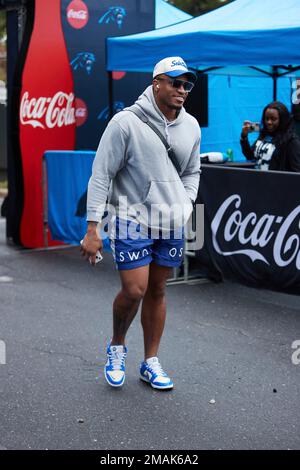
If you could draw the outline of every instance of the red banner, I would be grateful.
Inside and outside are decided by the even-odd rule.
[[[20,231],[21,242],[24,246],[33,248],[44,246],[43,225],[42,157],[46,150],[73,150],[75,145],[75,102],[73,80],[62,29],[60,13],[60,0],[35,0],[35,11],[34,26],[23,71],[19,114],[20,122],[20,141],[24,186],[24,203]],[[50,238],[48,240],[49,245],[54,245]]]

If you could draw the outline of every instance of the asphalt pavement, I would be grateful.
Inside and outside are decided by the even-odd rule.
[[[175,388],[168,392],[156,391],[138,379],[138,366],[143,357],[142,331],[138,314],[129,331],[127,341],[128,351],[125,386],[121,389],[112,389],[105,381],[103,373],[106,344],[110,337],[112,320],[111,305],[119,287],[119,280],[110,254],[105,254],[104,260],[94,268],[80,258],[78,246],[47,251],[21,250],[6,244],[4,219],[0,219],[0,348],[6,352],[5,364],[0,364],[0,449],[99,449],[103,450],[128,449],[160,450],[241,449],[300,449],[300,366],[292,363],[292,343],[300,337],[300,297],[250,288],[230,282],[219,284],[174,285],[167,287],[168,316],[159,356],[163,366],[174,380]]]

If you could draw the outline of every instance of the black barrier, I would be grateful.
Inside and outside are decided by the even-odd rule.
[[[205,241],[204,248],[197,252],[198,263],[205,266],[212,278],[219,281],[222,277],[234,279],[251,286],[261,287],[300,295],[300,174],[269,171],[265,172],[245,169],[203,165],[199,192],[197,202],[204,204],[205,220]]]

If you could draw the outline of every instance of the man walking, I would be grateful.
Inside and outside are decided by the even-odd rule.
[[[142,301],[141,316],[144,338],[144,359],[140,366],[140,378],[156,389],[173,389],[173,382],[164,371],[157,357],[166,317],[165,286],[172,269],[179,266],[182,261],[184,240],[183,235],[183,226],[190,214],[197,195],[200,175],[200,129],[197,120],[186,112],[183,105],[196,80],[194,73],[189,70],[181,57],[168,57],[157,63],[153,72],[153,82],[131,107],[120,112],[112,118],[103,134],[96,154],[88,187],[87,212],[88,228],[81,247],[82,254],[94,264],[97,250],[102,250],[102,241],[96,226],[103,215],[106,199],[117,212],[111,236],[111,246],[121,282],[121,289],[113,302],[113,336],[107,348],[107,361],[104,372],[107,382],[114,387],[123,386],[125,378],[125,360],[127,353],[125,337]],[[119,210],[125,197],[127,205],[127,217]],[[153,214],[157,214],[157,207],[161,208],[160,217],[155,218]]]

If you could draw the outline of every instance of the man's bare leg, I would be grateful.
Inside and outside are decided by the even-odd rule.
[[[143,300],[141,318],[144,335],[145,360],[151,357],[157,356],[160,342],[163,332],[165,323],[166,315],[165,288],[167,280],[170,276],[172,268],[160,266],[152,262],[149,268],[149,273],[148,286]]]
[[[113,335],[111,343],[113,345],[125,345],[125,337],[129,327],[133,320],[138,310],[140,302],[146,292],[149,274],[149,265],[147,266],[143,266],[135,269],[119,271],[122,285],[121,290],[116,297],[113,304]]]

